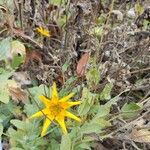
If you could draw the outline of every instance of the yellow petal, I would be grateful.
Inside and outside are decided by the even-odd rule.
[[[73,119],[79,122],[81,122],[81,119],[77,117],[71,113],[67,111],[66,112],[65,116]]]
[[[39,32],[41,32],[42,28],[40,27],[39,27],[35,29]]]
[[[46,106],[48,106],[50,102],[50,100],[45,97],[46,96],[40,95],[39,98],[45,105]]]
[[[44,28],[40,27],[36,28],[36,30],[41,34],[45,36],[50,37],[49,31]]]
[[[59,98],[57,90],[56,83],[54,81],[52,88],[52,100],[57,101],[58,101]]]
[[[74,96],[74,93],[70,93],[70,94],[66,96],[61,99],[59,100],[63,102],[64,102],[68,100]]]
[[[44,123],[43,126],[41,134],[42,137],[45,136],[49,126],[51,124],[51,120],[47,118],[46,118]]]
[[[29,119],[40,117],[44,115],[45,114],[46,116],[46,109],[44,109],[36,113],[29,117]],[[44,113],[44,114],[43,115],[43,113]]]
[[[61,116],[55,118],[55,119],[59,124],[62,129],[63,133],[66,134],[67,134],[67,131],[66,126],[64,120],[64,116],[59,117]]]
[[[81,102],[79,101],[75,102],[62,102],[61,106],[65,109],[69,108],[73,106],[81,104]]]

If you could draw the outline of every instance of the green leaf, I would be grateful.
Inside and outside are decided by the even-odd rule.
[[[69,136],[69,134],[62,136],[62,142],[61,140],[60,150],[66,150],[64,149],[68,150],[71,150],[71,140]]]
[[[11,53],[14,57],[15,56],[19,54],[22,56],[25,56],[26,51],[25,53],[25,46],[20,42],[21,41],[15,40],[11,42]]]
[[[61,4],[65,4],[65,0],[50,0],[51,4],[57,5],[60,6]]]
[[[85,88],[83,88],[81,100],[82,102],[80,106],[79,107],[78,112],[79,110],[79,115],[86,115],[90,109],[94,102],[97,97],[97,94],[94,94],[89,91],[89,89]]]
[[[116,105],[118,100],[120,99],[120,95],[124,93],[125,92],[126,92],[130,90],[126,89],[119,94],[113,98],[108,101],[105,105],[105,107],[111,107],[112,105]]]
[[[14,56],[12,62],[11,61],[11,66],[13,69],[17,69],[19,66],[19,65],[23,63],[25,58],[24,56],[16,56],[18,55]]]
[[[94,67],[92,68],[88,71],[86,75],[87,81],[90,86],[95,86],[99,83],[100,79],[100,73],[98,69]]]
[[[128,104],[127,103],[121,108],[122,116],[125,118],[131,118],[137,116],[142,108],[142,106],[138,103],[132,102]]]
[[[141,15],[144,11],[144,7],[138,3],[136,3],[135,6],[135,10],[138,15]]]
[[[11,56],[12,56],[10,51],[11,49],[11,39],[9,38],[5,38],[7,39],[2,39],[4,40],[0,41],[0,60],[5,60],[9,58],[11,58]]]
[[[84,124],[81,128],[80,132],[83,134],[97,133],[100,133],[101,132],[101,128],[99,124],[95,123],[86,123],[88,124]]]
[[[15,81],[13,80],[5,80],[1,81],[0,79],[1,84],[0,89],[0,101],[7,104],[9,101],[9,88],[8,87],[14,86],[12,87],[17,87],[17,85]]]
[[[29,88],[30,94],[31,93],[35,100],[39,100],[39,97],[40,95],[45,95],[45,96],[50,97],[50,91],[48,87],[42,84],[40,86],[35,86],[35,87]],[[46,93],[45,93],[46,92]],[[45,94],[46,94],[46,95]],[[38,101],[39,102],[39,101]],[[41,102],[41,101],[40,101]]]
[[[67,61],[66,61],[62,67],[62,71],[65,72],[66,72],[70,64],[69,63],[70,60],[69,60]]]
[[[99,118],[95,119],[95,118],[90,122],[94,123],[98,125],[100,129],[103,129],[107,127],[111,126],[111,125],[110,121],[109,121],[104,118]]]
[[[145,30],[147,30],[149,26],[150,22],[150,21],[149,21],[145,19],[144,18],[143,25]]]
[[[24,150],[24,149],[16,147],[12,147],[14,148],[10,148],[10,150]]]
[[[113,89],[113,83],[109,83],[107,84],[106,84],[103,90],[100,94],[100,100],[109,100],[111,97],[110,93],[111,94],[112,87]]]
[[[8,103],[9,101],[9,91],[8,87],[11,86],[16,87],[17,85],[15,81],[13,80],[8,80],[8,79],[13,73],[13,71],[5,70],[1,68],[0,69],[0,84],[1,82],[0,91],[0,101],[4,103]]]
[[[98,112],[95,116],[94,118],[96,119],[102,117],[104,117],[108,115],[110,111],[110,107],[109,106],[101,105],[98,110]]]
[[[79,145],[80,148],[84,150],[91,150],[90,145],[89,143],[83,143]]]
[[[56,138],[56,141],[53,137],[49,142],[48,147],[46,150],[60,150],[60,146],[59,141],[58,142]]]
[[[1,137],[2,134],[3,132],[3,126],[2,123],[0,123],[0,137]],[[0,138],[0,139],[2,139]]]
[[[0,101],[6,104],[9,102],[9,95],[8,90],[7,92],[4,88],[2,91],[0,87]]]
[[[96,36],[97,37],[101,37],[101,36],[103,33],[103,26],[98,26],[94,27],[94,28],[90,30],[90,34]]]
[[[24,130],[25,126],[25,123],[22,121],[16,119],[12,119],[10,122],[16,127],[19,129]]]

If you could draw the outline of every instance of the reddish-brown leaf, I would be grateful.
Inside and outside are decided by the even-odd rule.
[[[88,53],[87,51],[86,53],[82,55],[82,56],[78,62],[76,70],[77,74],[79,77],[83,77],[85,74],[86,68],[90,55],[89,51]]]
[[[9,87],[10,96],[12,97],[12,101],[13,100],[17,103],[21,101],[21,102],[25,103],[25,102],[28,98],[28,96],[26,92],[20,88],[18,87]]]
[[[23,69],[26,69],[28,66],[30,62],[30,61],[34,61],[38,62],[39,65],[43,64],[42,63],[42,53],[40,53],[40,52],[36,50],[30,51],[26,50],[26,54],[25,61],[23,65]]]

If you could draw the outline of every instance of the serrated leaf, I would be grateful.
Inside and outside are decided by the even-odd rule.
[[[100,100],[109,100],[111,97],[110,93],[111,95],[111,91],[113,87],[113,83],[109,83],[107,84],[106,84],[104,88],[100,94]]]
[[[66,150],[64,149],[68,150],[71,150],[71,140],[68,134],[66,136],[65,134],[62,138],[60,146],[60,150]]]

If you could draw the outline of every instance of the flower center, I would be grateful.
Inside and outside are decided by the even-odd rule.
[[[62,110],[63,109],[60,104],[53,104],[53,105],[49,107],[50,112],[52,115],[52,116],[56,117],[58,114],[59,116],[59,114]]]

